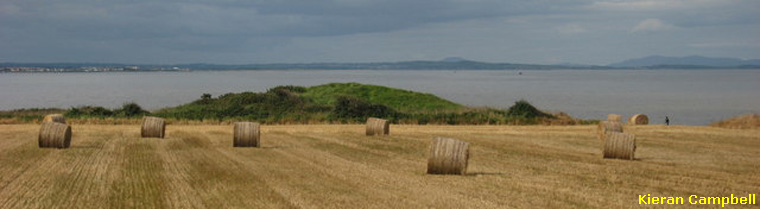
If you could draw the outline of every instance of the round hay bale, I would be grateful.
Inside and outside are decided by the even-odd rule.
[[[608,114],[608,119],[606,120],[611,121],[621,122],[622,118],[622,116],[618,114]]]
[[[617,132],[622,133],[623,131],[623,127],[622,123],[614,121],[601,121],[598,125],[598,136],[601,141],[605,141],[605,135],[609,132]]]
[[[608,132],[605,140],[603,154],[604,158],[613,158],[620,159],[633,160],[636,147],[635,135],[627,133]]]
[[[389,135],[389,128],[390,122],[386,120],[377,118],[372,118],[372,117],[367,119],[366,128],[366,134],[367,136],[378,135]]]
[[[258,123],[248,122],[236,122],[234,125],[234,130],[233,147],[260,147],[260,126]]]
[[[43,122],[41,126],[40,132],[38,138],[38,146],[41,148],[68,148],[70,145],[72,135],[70,126],[66,124],[55,122]]]
[[[367,136],[371,136],[374,135],[374,122],[379,119],[371,117],[367,119],[366,124],[366,130],[365,132]]]
[[[147,116],[143,118],[143,121],[141,129],[141,137],[145,138],[150,137],[160,138],[164,138],[165,134],[165,121],[163,118]]]
[[[440,137],[435,137],[430,147],[429,151],[430,151],[428,160],[427,173],[430,174],[445,174],[464,175],[467,169],[469,154],[469,143],[455,139]]]
[[[386,120],[380,120],[376,123],[378,123],[376,127],[378,129],[377,133],[382,133],[382,135],[389,135],[390,126],[390,122]]]
[[[48,114],[50,115],[46,115],[43,119],[43,122],[54,122],[66,124],[65,117],[61,114]]]
[[[647,125],[649,121],[648,118],[648,116],[643,114],[637,114],[635,115],[634,115],[630,118],[629,119],[628,124],[635,125]]]

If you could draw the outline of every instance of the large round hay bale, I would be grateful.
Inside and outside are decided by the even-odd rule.
[[[608,114],[608,116],[607,120],[610,121],[622,122],[621,119],[622,121],[622,116],[618,114]]]
[[[445,174],[464,175],[467,169],[469,154],[469,143],[455,139],[440,137],[435,137],[430,147],[430,151],[428,160],[427,173],[430,174]]]
[[[635,125],[647,125],[649,121],[648,118],[648,116],[643,114],[637,114],[635,115],[634,115],[630,118],[629,119],[628,124]]]
[[[248,122],[236,122],[234,125],[233,147],[260,147],[260,126],[258,123]]]
[[[44,116],[43,121],[44,122],[54,122],[66,124],[65,117],[61,114],[51,114]]]
[[[165,121],[163,118],[147,116],[143,118],[143,121],[141,129],[141,137],[145,138],[149,137],[164,138],[165,134]]]
[[[389,128],[390,122],[386,120],[377,118],[373,118],[371,117],[367,119],[366,130],[366,134],[367,136],[378,135],[389,135]]]
[[[611,158],[633,160],[636,147],[635,135],[627,133],[608,132],[604,143],[604,147],[603,154],[604,158]]]
[[[366,130],[365,132],[367,136],[375,135],[374,134],[374,124],[377,119],[378,118],[376,118],[371,117],[366,120]]]
[[[41,148],[68,148],[70,145],[72,135],[70,126],[66,124],[55,122],[43,122],[41,126],[40,132],[38,138],[38,146]]]
[[[598,136],[601,141],[605,141],[605,136],[607,132],[617,132],[622,133],[623,131],[623,127],[622,123],[614,121],[601,121],[598,125]]]

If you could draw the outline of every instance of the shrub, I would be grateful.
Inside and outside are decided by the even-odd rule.
[[[507,110],[506,115],[509,116],[528,118],[545,117],[554,117],[551,115],[543,112],[539,110],[525,100],[519,100],[512,106]]]
[[[278,86],[268,90],[267,92],[272,92],[280,90],[286,90],[293,93],[302,93],[306,92],[306,88],[301,86],[287,85],[283,86]]]
[[[109,117],[114,115],[114,111],[98,106],[82,106],[78,107],[73,107],[68,111],[63,114],[67,117]]]
[[[336,98],[336,102],[333,111],[334,116],[341,118],[360,120],[369,117],[387,118],[391,117],[395,117],[398,113],[396,111],[384,105],[372,104],[354,97],[346,96],[340,96]]]
[[[149,112],[143,109],[137,104],[133,102],[129,102],[131,103],[127,103],[123,104],[122,108],[114,110],[115,115],[125,117],[134,117],[141,116],[149,114]]]
[[[212,95],[208,93],[204,93],[203,95],[202,93],[201,100],[210,100],[212,97]]]

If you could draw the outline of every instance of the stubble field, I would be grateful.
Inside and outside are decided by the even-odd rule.
[[[37,147],[38,125],[0,125],[0,208],[394,208],[647,208],[638,204],[638,195],[687,197],[691,195],[710,196],[760,194],[760,130],[737,130],[706,127],[674,126],[626,126],[625,132],[637,134],[638,146],[635,161],[601,159],[601,142],[596,139],[596,126],[425,126],[403,125],[391,126],[391,137],[364,137],[364,125],[288,125],[262,126],[262,148],[232,148],[232,126],[192,125],[168,125],[165,139],[139,137],[139,125],[74,125],[71,149],[41,149]],[[426,175],[428,145],[434,135],[457,138],[471,143],[468,176]],[[755,208],[759,207],[730,205],[725,208]],[[696,207],[687,203],[676,207],[691,208]],[[648,205],[653,208],[673,206]]]

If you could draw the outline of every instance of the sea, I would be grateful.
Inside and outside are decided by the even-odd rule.
[[[64,108],[86,105],[92,105],[116,108],[127,102],[136,102],[144,108],[150,110],[179,105],[199,99],[202,94],[208,93],[215,97],[230,92],[262,92],[279,85],[311,86],[336,82],[354,82],[379,85],[429,93],[460,104],[476,107],[507,108],[519,100],[526,100],[540,109],[551,112],[564,112],[574,117],[585,119],[605,119],[608,113],[622,114],[625,118],[639,113],[648,115],[652,124],[663,124],[666,116],[670,118],[671,124],[682,125],[705,125],[742,114],[760,113],[760,70],[737,70],[731,69],[709,70],[634,70],[252,70],[230,71],[62,73],[0,73],[0,110],[49,107]]]

